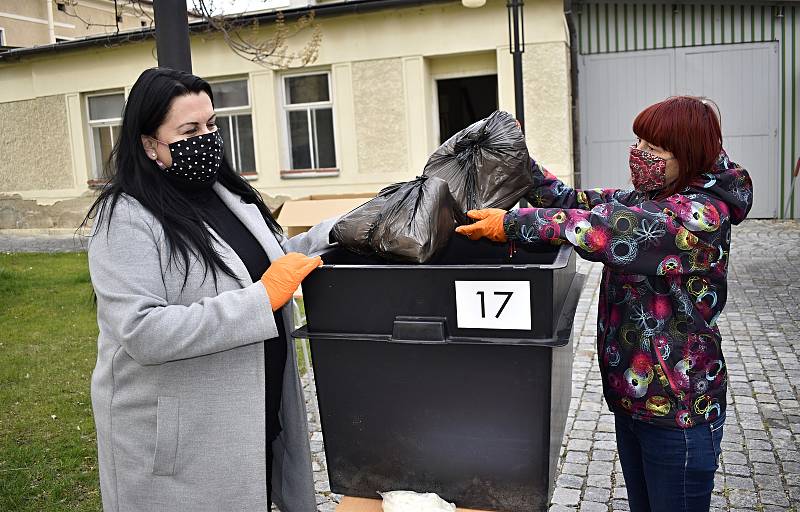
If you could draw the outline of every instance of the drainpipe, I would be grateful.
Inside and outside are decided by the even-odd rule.
[[[578,64],[578,47],[577,32],[573,12],[573,0],[564,0],[564,13],[567,25],[569,38],[570,62],[571,114],[572,112],[572,135],[573,157],[573,185],[576,189],[581,186],[581,168],[580,164],[581,148],[580,140],[579,119],[580,113],[579,109]]]
[[[48,23],[49,41],[50,44],[54,44],[56,41],[55,37],[54,22],[53,14],[52,9],[52,0],[43,0],[47,16]]]

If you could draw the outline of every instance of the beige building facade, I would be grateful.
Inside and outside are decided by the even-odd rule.
[[[110,34],[118,31],[130,31],[152,26],[153,12],[151,0],[123,1],[115,2],[111,0],[0,0],[0,46],[13,48],[38,46],[77,39],[98,34]]]
[[[317,61],[311,66],[283,71],[265,68],[235,56],[217,33],[195,33],[191,36],[193,71],[212,83],[228,159],[264,195],[296,197],[312,195],[375,192],[390,183],[408,180],[420,173],[429,155],[462,119],[449,112],[443,91],[471,88],[474,103],[514,112],[513,68],[508,46],[507,13],[504,0],[489,0],[483,8],[467,9],[459,2],[425,2],[358,13],[325,14],[324,5],[316,6],[323,37]],[[109,47],[98,45],[72,49],[58,47],[16,58],[0,55],[0,193],[49,204],[84,195],[103,179],[103,167],[120,122],[123,99],[142,70],[157,65],[153,38]],[[561,0],[531,0],[525,6],[524,90],[528,144],[532,154],[563,180],[571,182],[573,172],[569,37]],[[261,23],[261,28],[267,35],[273,24]],[[303,45],[302,38],[291,45]]]

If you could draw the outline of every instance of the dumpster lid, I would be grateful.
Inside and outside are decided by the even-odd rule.
[[[325,265],[317,271],[327,271],[340,268],[364,269],[368,268],[385,269],[407,269],[412,270],[440,268],[444,266],[451,268],[506,268],[554,270],[568,266],[574,248],[568,244],[552,247],[536,247],[528,245],[492,242],[486,239],[474,241],[459,235],[452,238],[442,253],[428,263],[422,264],[388,261],[376,256],[368,256],[356,254],[342,247],[335,246],[321,255]]]

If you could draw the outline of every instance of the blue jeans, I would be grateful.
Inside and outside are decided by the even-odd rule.
[[[708,512],[714,484],[714,475],[718,466],[725,416],[708,423],[683,430],[657,427],[621,414],[615,414],[616,435],[618,451],[627,489],[628,498],[631,512]]]

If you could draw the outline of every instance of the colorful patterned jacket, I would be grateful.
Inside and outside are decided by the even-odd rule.
[[[535,184],[526,198],[537,207],[514,210],[505,215],[504,227],[509,240],[531,243],[571,243],[582,258],[604,263],[599,300],[597,349],[605,396],[610,409],[656,425],[673,428],[686,428],[713,420],[726,412],[727,373],[717,320],[726,302],[726,282],[731,226],[744,220],[752,204],[752,185],[748,172],[731,162],[723,150],[712,173],[704,174],[682,192],[660,200],[638,192],[612,189],[574,190],[532,161]]]

